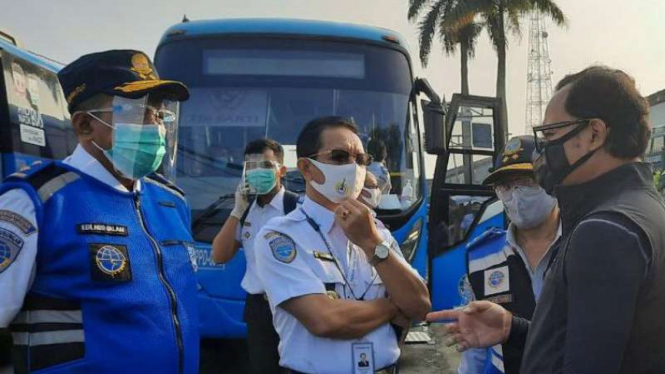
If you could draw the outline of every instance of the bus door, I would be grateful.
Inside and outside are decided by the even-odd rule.
[[[77,142],[70,120],[65,99],[55,71],[51,67],[53,63],[16,47],[6,46],[2,42],[0,49],[0,177],[4,177],[41,159],[63,159],[73,151]]]
[[[454,94],[445,118],[447,151],[440,154],[437,158],[432,187],[429,218],[428,263],[429,285],[431,294],[433,310],[445,309],[462,305],[468,301],[470,297],[466,284],[466,248],[468,243],[492,227],[504,228],[504,217],[501,203],[496,198],[492,189],[482,185],[482,181],[489,173],[495,159],[505,143],[505,136],[500,123],[500,99],[494,98]]]

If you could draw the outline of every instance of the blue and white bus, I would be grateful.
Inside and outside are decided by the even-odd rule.
[[[62,90],[56,74],[64,65],[22,48],[15,38],[0,31],[0,176],[4,177],[40,159],[62,159],[71,153],[78,142],[70,123],[70,117]]]
[[[421,90],[438,107],[442,125],[443,113],[439,99],[424,80],[414,80],[411,62],[405,42],[398,34],[386,29],[338,23],[289,19],[230,19],[184,22],[173,26],[164,33],[155,54],[155,65],[163,78],[181,80],[191,89],[191,99],[181,104],[176,169],[163,171],[186,191],[191,205],[199,274],[203,335],[217,337],[242,337],[246,334],[242,316],[245,294],[239,285],[245,270],[245,258],[241,254],[225,265],[214,265],[210,259],[210,244],[233,207],[233,193],[240,180],[244,147],[247,142],[260,137],[271,137],[285,146],[285,163],[289,170],[285,183],[287,189],[303,193],[303,182],[296,169],[295,143],[302,126],[315,117],[334,115],[351,118],[358,126],[366,146],[370,139],[382,140],[388,148],[386,164],[391,176],[392,190],[384,196],[377,212],[379,217],[392,230],[407,258],[425,275],[427,266],[426,237],[427,192],[423,167],[423,154],[417,97]],[[413,192],[411,196],[403,196],[408,185]]]
[[[493,192],[479,185],[478,178],[461,179],[454,174],[468,175],[483,167],[486,173],[498,147],[502,146],[503,134],[498,128],[496,99],[454,96],[445,127],[443,105],[426,80],[414,78],[412,63],[404,38],[392,31],[380,28],[338,23],[290,19],[227,19],[184,22],[173,26],[165,32],[156,50],[155,62],[161,77],[183,81],[191,89],[191,99],[180,106],[177,167],[164,173],[187,192],[192,211],[202,314],[202,336],[207,337],[245,337],[245,328],[242,318],[245,294],[239,285],[245,270],[245,258],[241,254],[225,265],[214,265],[210,259],[210,244],[233,207],[233,193],[241,178],[244,144],[259,137],[272,137],[285,146],[285,162],[290,171],[285,181],[286,188],[298,192],[303,192],[303,182],[296,169],[295,142],[302,127],[312,118],[335,115],[351,118],[358,125],[363,142],[378,138],[388,146],[386,165],[390,172],[392,187],[377,210],[378,216],[392,231],[407,258],[430,283],[435,307],[458,305],[464,297],[457,287],[465,270],[464,243],[490,225],[502,225],[494,209],[492,219],[481,217]],[[435,191],[447,188],[446,180],[458,180],[454,196],[433,196],[432,203],[437,211],[428,225],[428,195],[423,164],[425,148],[430,153],[439,154]],[[455,240],[450,235],[436,235],[437,242],[428,241],[428,227],[443,228],[448,232],[455,229],[455,218],[466,209],[466,232],[457,231]],[[464,147],[452,144],[453,156],[446,153],[447,141],[465,143]],[[447,238],[444,247],[440,245],[442,236]],[[420,103],[421,94],[429,100]],[[464,198],[475,203],[464,205]],[[424,131],[426,141],[423,145],[421,136]]]

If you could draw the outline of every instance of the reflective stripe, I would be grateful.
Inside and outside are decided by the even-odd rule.
[[[147,177],[142,179],[144,181],[154,185],[178,197],[182,200],[185,201],[185,197],[178,191],[171,188],[157,181]]]
[[[60,330],[62,331],[57,331],[34,333],[12,333],[14,344],[19,345],[24,345],[35,346],[55,344],[72,343],[84,342],[84,330]]]
[[[504,364],[502,359],[498,357],[494,354],[491,354],[492,357],[491,358],[492,365],[502,373],[505,373]]]
[[[80,310],[76,311],[41,310],[40,310],[34,311],[24,311],[18,314],[13,323],[16,324],[25,324],[48,323],[82,323],[82,313]]]
[[[81,177],[79,175],[73,172],[68,172],[58,176],[47,182],[40,188],[39,187],[38,193],[42,202],[46,202],[51,196],[64,187],[68,184],[76,180]]]
[[[485,270],[490,268],[494,266],[505,262],[509,256],[513,254],[512,249],[508,246],[504,246],[502,250],[496,253],[470,261],[468,267],[469,265],[469,273],[473,273],[481,270]]]

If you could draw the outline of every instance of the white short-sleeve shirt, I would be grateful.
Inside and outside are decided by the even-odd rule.
[[[325,283],[334,284],[335,295],[347,299],[359,298],[364,294],[363,300],[372,300],[386,296],[386,290],[375,269],[369,264],[363,251],[348,241],[342,230],[334,222],[334,213],[306,197],[301,207],[288,215],[270,220],[259,233],[254,244],[256,252],[259,276],[263,283],[273,311],[273,321],[280,338],[280,365],[293,370],[314,374],[342,374],[352,369],[351,345],[358,340],[341,340],[318,337],[312,334],[292,315],[280,307],[283,302],[293,298],[310,294],[327,294]],[[400,352],[394,330],[389,324],[384,324],[361,339],[373,343],[375,368],[379,369],[394,364],[398,359]],[[320,236],[307,220],[307,216],[316,222],[331,248],[332,252],[349,283],[347,284]],[[382,236],[390,243],[395,255],[417,274],[404,259],[396,242],[386,229],[381,229]]]
[[[283,201],[285,193],[284,186],[279,191],[271,200],[268,204],[261,206],[256,202],[252,202],[242,228],[239,224],[235,239],[242,244],[242,249],[246,257],[246,271],[241,283],[241,287],[250,294],[260,294],[265,291],[258,276],[256,265],[256,258],[254,244],[254,240],[260,230],[270,219],[284,215],[284,206]]]

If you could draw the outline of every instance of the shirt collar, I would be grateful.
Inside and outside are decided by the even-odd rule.
[[[281,186],[277,193],[276,193],[268,204],[265,204],[272,207],[278,211],[283,212],[284,208],[283,200],[285,192],[285,187]],[[258,207],[258,200],[256,204]]]
[[[307,215],[318,224],[322,232],[329,233],[333,226],[335,221],[334,213],[321,205],[315,202],[308,197],[306,197],[301,207]]]
[[[506,243],[513,249],[514,249],[523,260],[530,270],[530,265],[527,258],[526,254],[519,244],[516,238],[516,233],[515,231],[517,227],[512,223],[510,223],[507,232],[506,239]],[[554,240],[550,244],[547,251],[543,256],[541,263],[547,259],[555,243],[558,241],[562,234],[562,224],[559,219],[559,224],[557,230]]]
[[[122,192],[129,192],[127,188],[120,183],[117,178],[112,175],[100,162],[93,157],[79,144],[71,155],[63,160],[64,163],[77,169],[83,173],[88,175]],[[141,191],[141,181],[137,180],[134,185],[134,191]]]

